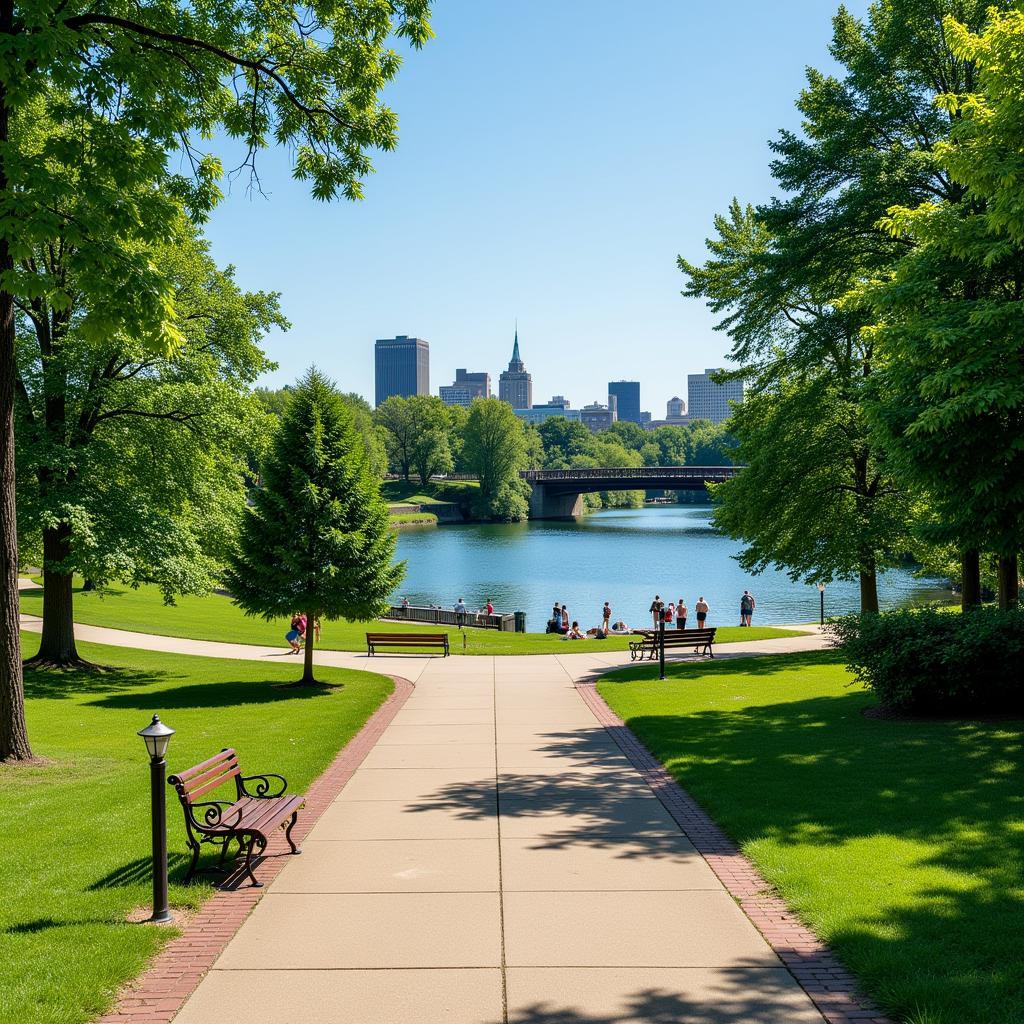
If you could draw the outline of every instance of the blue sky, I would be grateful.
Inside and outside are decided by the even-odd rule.
[[[667,398],[685,392],[686,373],[721,364],[729,346],[700,302],[681,298],[676,256],[700,257],[714,215],[734,197],[757,202],[771,195],[767,142],[780,127],[798,127],[794,104],[807,65],[830,67],[826,49],[834,6],[827,0],[735,0],[730,5],[681,0],[436,0],[435,41],[411,54],[386,97],[400,117],[400,146],[378,157],[362,203],[319,204],[289,174],[288,153],[266,153],[259,168],[267,197],[251,196],[239,181],[207,227],[217,260],[235,264],[243,287],[280,290],[293,329],[269,340],[268,351],[281,366],[265,383],[285,384],[315,362],[343,387],[373,398],[373,339],[401,334],[423,336],[431,345],[431,391],[452,380],[456,365],[497,375],[509,360],[514,320],[518,318],[522,356],[533,376],[535,402],[562,392],[577,406],[604,397],[609,379],[639,378],[643,407],[662,417]],[[861,14],[867,3],[855,0],[849,8]]]

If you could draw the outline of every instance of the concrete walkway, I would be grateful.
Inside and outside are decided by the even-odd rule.
[[[641,1021],[662,1024],[821,1024],[821,1015],[595,719],[573,684],[606,660],[596,655],[562,656],[359,660],[360,667],[384,668],[390,660],[400,660],[402,675],[418,674],[417,689],[305,842],[303,857],[291,859],[176,1018],[176,1024],[213,1024],[227,1018],[289,1024],[624,1024]]]

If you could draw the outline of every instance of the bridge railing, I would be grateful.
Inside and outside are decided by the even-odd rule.
[[[488,615],[484,612],[473,611],[459,612],[446,608],[411,605],[407,607],[391,606],[380,618],[387,620],[467,627],[473,627],[512,632],[515,627],[515,616],[510,613],[496,613]]]
[[[583,482],[590,480],[645,480],[649,479],[691,481],[696,479],[713,481],[731,479],[739,471],[737,466],[700,466],[666,467],[649,466],[647,467],[583,468],[556,470],[528,470],[521,473],[522,478],[531,483],[545,483],[562,481]]]

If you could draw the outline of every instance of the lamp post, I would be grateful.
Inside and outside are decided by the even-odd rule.
[[[824,603],[826,586],[824,583],[819,583],[818,588],[820,596],[820,625],[824,627],[825,619],[825,607]]]
[[[165,923],[172,920],[168,904],[168,866],[166,808],[166,762],[165,757],[171,737],[176,731],[161,722],[158,715],[154,714],[151,724],[137,733],[143,739],[150,757],[151,786],[152,850],[153,882],[153,913],[150,921],[154,923]]]
[[[666,677],[665,666],[665,618],[666,614],[663,606],[659,611],[659,664],[660,672],[659,679],[663,681]]]

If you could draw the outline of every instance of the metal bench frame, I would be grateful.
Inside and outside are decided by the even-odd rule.
[[[286,794],[287,783],[283,776],[273,773],[246,776],[241,774],[236,752],[226,747],[217,755],[169,778],[168,782],[176,791],[184,813],[187,841],[192,857],[184,882],[190,882],[196,872],[203,843],[221,847],[219,866],[223,866],[232,840],[238,841],[238,856],[245,855],[242,871],[256,888],[262,886],[253,873],[252,864],[254,856],[262,855],[267,845],[269,834],[283,826],[292,855],[302,853],[290,837],[305,797]],[[217,789],[232,779],[235,785],[236,799],[232,801],[213,799],[201,801],[197,798]]]
[[[366,632],[367,656],[375,656],[376,647],[426,647],[443,648],[444,656],[448,657],[450,652],[449,641],[449,635],[445,633],[400,633]]]
[[[667,652],[670,648],[684,647],[693,647],[695,652],[699,652],[714,659],[713,646],[717,626],[704,629],[686,630],[665,630],[665,647]],[[631,661],[644,660],[645,656],[650,660],[654,660],[658,655],[659,647],[659,630],[644,630],[640,640],[629,642]]]

